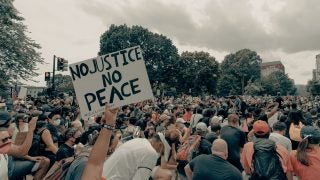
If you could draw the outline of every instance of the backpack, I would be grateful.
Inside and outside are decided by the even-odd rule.
[[[291,123],[289,130],[289,135],[290,139],[295,141],[300,142],[302,141],[302,139],[300,135],[301,130],[304,125],[300,122],[299,121],[299,125],[295,125],[294,123]]]
[[[61,180],[65,179],[66,176],[68,172],[70,166],[74,161],[76,159],[82,157],[89,157],[90,152],[81,152],[78,156],[74,156],[66,158],[54,163],[54,164],[47,173],[45,177],[44,176],[44,180]]]
[[[253,167],[253,171],[254,171],[251,177],[250,176],[250,180],[285,180],[287,179],[286,175],[283,170],[278,154],[276,150],[276,145],[274,141],[267,139],[258,139],[254,144],[254,152],[252,160]]]
[[[45,145],[42,141],[41,137],[43,132],[46,129],[44,129],[38,134],[34,133],[33,135],[32,144],[29,150],[28,155],[31,156],[38,156],[42,155],[41,152],[44,151],[45,147]]]
[[[177,158],[175,158],[179,161],[183,161],[188,162],[188,158],[190,151],[191,145],[192,145],[194,140],[194,136],[190,136],[188,140],[183,143],[180,147],[177,152]]]

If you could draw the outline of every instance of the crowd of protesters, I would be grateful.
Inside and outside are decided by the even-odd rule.
[[[122,179],[228,179],[293,179],[294,176],[303,180],[316,180],[320,175],[320,97],[276,96],[255,97],[247,96],[235,96],[216,98],[210,96],[204,97],[195,97],[184,95],[177,97],[164,97],[129,105],[116,109],[107,108],[103,114],[85,119],[81,119],[81,113],[75,98],[66,94],[59,98],[36,98],[29,101],[23,100],[16,100],[11,103],[1,100],[8,104],[5,110],[0,110],[0,179],[6,179],[19,180],[31,176],[35,179]]]

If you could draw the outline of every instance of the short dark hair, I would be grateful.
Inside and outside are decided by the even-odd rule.
[[[287,129],[286,124],[283,122],[279,122],[281,121],[274,123],[273,126],[273,131],[283,131]]]

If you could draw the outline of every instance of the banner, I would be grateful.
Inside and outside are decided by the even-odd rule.
[[[82,118],[86,119],[92,116],[102,113],[106,104],[108,104],[112,107],[118,107],[138,102],[149,99],[153,99],[153,96],[145,64],[140,47],[136,45],[136,47],[129,48],[97,57],[73,64],[69,64],[69,69],[75,90],[78,103],[80,107]]]

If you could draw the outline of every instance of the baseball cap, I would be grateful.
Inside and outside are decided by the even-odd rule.
[[[304,126],[301,130],[300,134],[302,138],[305,138],[310,137],[314,139],[320,139],[320,129],[312,126]]]
[[[9,113],[10,112],[4,111],[0,111],[0,126],[6,125],[11,119],[11,117]]]
[[[201,122],[199,122],[196,126],[196,131],[205,132],[207,131],[207,125],[205,123]]]
[[[260,135],[264,135],[269,133],[270,131],[269,124],[268,126],[267,122],[260,120],[256,121],[253,125],[253,130],[255,134]]]

